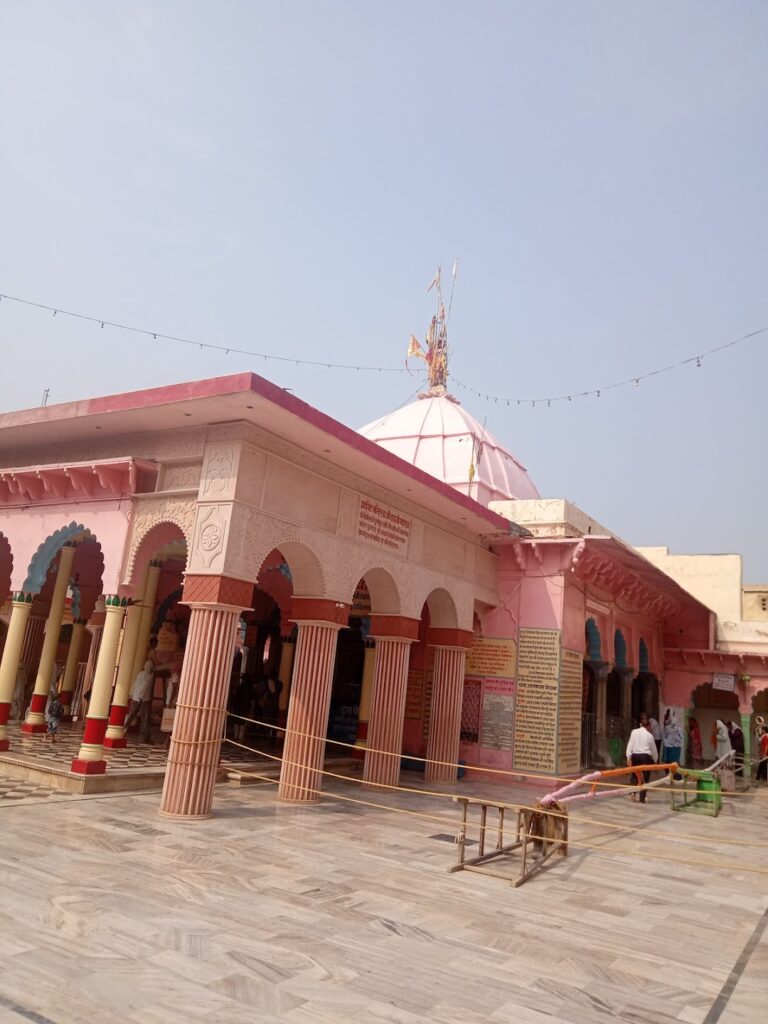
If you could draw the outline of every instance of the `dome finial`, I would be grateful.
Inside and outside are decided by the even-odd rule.
[[[415,356],[424,360],[427,366],[429,388],[425,392],[419,393],[419,398],[446,397],[458,404],[458,400],[447,392],[448,372],[448,356],[447,329],[452,306],[458,263],[458,257],[454,262],[452,270],[452,285],[447,314],[443,300],[440,265],[427,290],[435,289],[436,311],[433,316],[426,335],[426,351],[414,335],[410,336],[407,357]]]

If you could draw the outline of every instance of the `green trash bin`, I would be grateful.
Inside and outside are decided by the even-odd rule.
[[[719,814],[722,804],[722,796],[720,780],[714,773],[707,771],[687,771],[688,777],[695,781],[697,791],[693,803],[701,805],[701,809],[716,816]]]
[[[622,755],[623,741],[617,737],[611,737],[608,742],[609,751],[612,763],[616,767],[623,766],[626,760]]]

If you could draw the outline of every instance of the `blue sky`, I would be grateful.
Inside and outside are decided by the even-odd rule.
[[[165,332],[301,358],[400,366],[410,332],[422,335],[433,306],[425,291],[437,263],[461,262],[451,330],[453,374],[484,393],[535,396],[590,389],[672,362],[767,325],[766,276],[768,137],[768,5],[747,0],[558,2],[273,2],[0,2],[0,291]],[[768,335],[648,383],[562,406],[510,407],[455,393],[527,466],[543,495],[567,497],[634,544],[668,544],[675,552],[743,551],[747,581],[767,580],[765,403]],[[312,370],[148,341],[4,303],[0,303],[0,409],[34,406],[47,386],[54,402],[253,368],[355,427],[403,402],[418,388],[418,378]]]

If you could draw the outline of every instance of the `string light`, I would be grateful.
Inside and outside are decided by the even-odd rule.
[[[89,315],[61,309],[0,292],[0,301],[6,300],[50,312],[54,318],[59,314],[72,318],[98,324],[102,330],[107,326],[117,329],[147,336],[155,340],[160,339],[220,352],[226,355],[235,354],[279,362],[293,363],[297,366],[309,366],[382,373],[413,374],[407,367],[387,367],[323,362],[223,346],[149,330]],[[552,396],[544,396],[535,399],[492,395],[483,393],[452,376],[451,380],[457,386],[481,399],[520,406],[530,402],[532,408],[545,401],[549,409],[555,403],[566,401],[570,403],[576,398],[601,397],[602,392],[628,386],[639,388],[640,382],[693,363],[697,368],[701,368],[705,357],[732,348],[758,336],[768,333],[768,325],[702,352],[654,370],[603,386],[599,389]]]
[[[758,336],[768,333],[768,325],[706,350],[698,355],[694,355],[654,370],[606,385],[598,389],[533,399],[529,398],[509,398],[507,402],[516,402],[519,407],[523,403],[530,404],[532,408],[545,401],[550,408],[553,403],[564,402],[571,402],[575,399],[592,397],[601,398],[604,392],[627,386],[639,387],[641,381],[670,372],[684,366],[694,364],[698,368],[702,368],[705,357],[727,350]],[[481,398],[481,394],[452,375],[451,380],[456,386]],[[497,396],[490,396],[495,401]]]

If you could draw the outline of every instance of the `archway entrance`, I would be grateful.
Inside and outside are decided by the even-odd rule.
[[[370,627],[371,597],[366,580],[362,578],[358,583],[354,593],[347,627],[340,630],[338,634],[327,733],[328,739],[353,744],[357,741],[362,693],[365,670],[366,644]]]
[[[716,761],[716,751],[712,741],[712,734],[717,719],[724,721],[733,720],[740,724],[739,699],[737,693],[714,688],[711,682],[705,682],[696,687],[692,694],[692,717],[697,724],[701,738],[702,760],[706,765]],[[689,718],[689,728],[691,723],[691,718]]]

